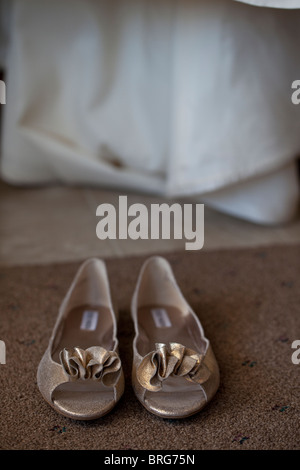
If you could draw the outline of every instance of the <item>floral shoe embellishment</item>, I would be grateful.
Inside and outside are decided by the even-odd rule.
[[[64,348],[60,353],[60,360],[63,368],[70,381],[74,381],[78,379],[84,380],[91,379],[96,381],[100,381],[106,386],[113,386],[116,382],[119,376],[121,369],[121,361],[116,351],[108,351],[104,348],[95,346],[84,350],[78,347],[71,349]]]
[[[203,362],[204,356],[178,343],[170,343],[167,345],[163,343],[155,343],[156,350],[149,353],[144,357],[137,369],[137,378],[140,384],[147,390],[155,392],[161,390],[162,386],[162,382],[170,376],[185,377],[188,381],[201,384],[207,381],[210,375],[210,371]]]

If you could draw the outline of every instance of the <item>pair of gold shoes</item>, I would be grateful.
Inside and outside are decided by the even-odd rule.
[[[135,329],[133,348],[132,382],[134,391],[138,399],[147,410],[163,418],[182,418],[187,417],[201,410],[215,394],[219,386],[219,369],[212,349],[199,320],[181,293],[169,264],[164,258],[155,256],[148,259],[142,267],[132,299],[132,317]],[[112,303],[105,263],[99,259],[93,258],[84,262],[79,269],[63,301],[47,348],[38,367],[37,376],[38,387],[44,398],[53,408],[62,414],[73,419],[88,420],[99,418],[112,410],[123,394],[124,388],[124,377],[120,358],[118,353],[117,322]]]

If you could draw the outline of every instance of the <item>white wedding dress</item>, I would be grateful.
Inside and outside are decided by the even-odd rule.
[[[2,58],[5,62],[7,95],[4,113],[1,160],[1,175],[4,180],[13,184],[35,184],[54,183],[91,185],[113,188],[122,193],[131,190],[176,198],[188,196],[226,212],[261,223],[274,223],[288,221],[295,213],[299,195],[296,160],[300,152],[300,107],[291,103],[291,83],[300,77],[300,0],[272,1],[196,0],[162,0],[158,3],[147,0],[25,0],[1,1],[9,21],[4,21]]]

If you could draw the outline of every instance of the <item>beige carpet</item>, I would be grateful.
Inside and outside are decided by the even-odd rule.
[[[184,420],[163,420],[147,412],[134,397],[130,382],[133,329],[129,310],[130,300],[143,257],[107,260],[107,265],[113,293],[118,302],[120,314],[119,329],[120,351],[126,377],[126,390],[122,399],[112,413],[94,422],[73,421],[58,414],[44,401],[36,386],[36,369],[46,346],[55,321],[59,305],[80,263],[33,267],[7,268],[0,269],[0,338],[7,343],[7,364],[0,366],[0,400],[1,404],[0,449],[137,449],[166,450],[227,449],[300,449],[300,365],[294,365],[291,360],[293,340],[300,339],[300,246],[237,251],[181,253],[167,255],[184,294],[197,312],[214,349],[221,371],[221,386],[213,401],[199,414]]]

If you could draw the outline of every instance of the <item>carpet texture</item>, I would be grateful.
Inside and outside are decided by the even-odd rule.
[[[116,449],[185,450],[210,449],[300,449],[300,366],[292,363],[292,342],[300,337],[300,246],[230,251],[173,253],[167,255],[183,293],[197,313],[210,340],[220,367],[221,385],[213,401],[198,414],[184,420],[163,420],[147,412],[135,398],[131,386],[131,371],[133,327],[130,315],[130,301],[140,267],[145,258],[140,257],[108,260],[107,265],[113,296],[117,300],[120,314],[118,334],[127,388],[120,402],[110,414],[96,421],[89,422],[73,421],[58,414],[43,399],[36,385],[36,369],[48,342],[56,317],[59,305],[67,290],[80,263],[0,269],[0,339],[5,341],[7,349],[7,363],[0,366],[0,400],[1,404],[0,449]]]

